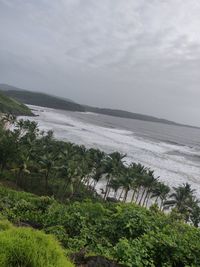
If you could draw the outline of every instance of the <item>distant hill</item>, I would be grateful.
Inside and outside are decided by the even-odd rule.
[[[181,124],[171,121],[164,119],[146,115],[116,109],[102,108],[93,107],[85,105],[81,105],[76,103],[71,100],[38,92],[29,91],[5,84],[0,84],[0,89],[4,94],[24,103],[24,104],[28,104],[51,108],[58,109],[73,111],[86,112],[90,112],[117,117],[132,119],[140,120],[145,121],[154,122],[172,125],[183,126],[189,127],[198,128],[198,127]]]
[[[26,90],[17,87],[6,84],[2,84],[4,83],[0,84],[0,90],[8,91],[11,90],[24,91]]]
[[[58,109],[73,111],[78,111],[83,112],[86,110],[83,106],[76,103],[68,99],[65,99],[50,95],[38,92],[33,92],[10,86],[11,85],[0,84],[0,91],[1,91],[8,96],[13,98],[26,104],[37,105],[37,106],[48,107]]]
[[[7,96],[2,93],[0,93],[0,113],[7,113],[15,115],[24,115],[29,116],[33,115],[30,109],[23,104]]]
[[[116,109],[98,108],[95,107],[85,106],[86,111],[96,113],[101,114],[118,117],[132,119],[147,121],[156,122],[167,124],[180,125],[176,123],[175,122],[164,119],[162,119],[151,116],[135,113],[130,112]]]

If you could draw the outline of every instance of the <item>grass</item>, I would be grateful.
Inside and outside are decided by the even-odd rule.
[[[37,231],[30,228],[17,228],[12,226],[6,221],[0,221],[0,266],[3,267],[41,267],[73,267],[73,264],[70,263],[65,256],[64,250],[60,246],[53,236],[44,234],[42,231]]]
[[[32,114],[31,110],[23,104],[19,102],[12,98],[10,98],[1,93],[0,94],[0,112],[3,113],[7,113],[15,115],[24,115],[31,116]]]

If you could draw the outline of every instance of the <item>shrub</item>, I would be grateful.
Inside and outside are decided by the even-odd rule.
[[[135,239],[130,241],[124,238],[120,239],[118,244],[114,247],[115,258],[120,262],[125,265],[129,267],[138,266],[154,267],[157,265],[154,265],[153,261],[149,255],[149,253],[147,247],[141,243],[139,239]],[[163,265],[158,265],[161,266]]]
[[[57,242],[52,236],[44,234],[44,233],[27,228],[13,228],[8,230],[0,232],[0,266],[3,267],[39,267],[71,267],[73,266],[66,258],[62,249]]]

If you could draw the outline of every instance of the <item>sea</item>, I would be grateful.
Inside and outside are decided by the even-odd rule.
[[[171,187],[175,187],[187,182],[191,184],[192,188],[196,190],[197,197],[200,197],[200,129],[196,128],[158,123],[110,116],[92,113],[74,112],[54,109],[29,105],[36,116],[27,118],[37,122],[40,129],[46,131],[53,130],[55,138],[66,141],[69,141],[80,145],[84,145],[88,148],[98,148],[108,153],[118,151],[127,155],[126,160],[127,164],[134,162],[140,163],[155,171],[155,176]]]

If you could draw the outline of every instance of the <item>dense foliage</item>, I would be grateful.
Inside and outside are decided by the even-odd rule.
[[[21,226],[30,226],[54,235],[62,244],[69,254],[83,250],[90,255],[102,255],[115,260],[126,266],[181,266],[200,266],[200,231],[198,227],[200,219],[200,210],[195,193],[187,183],[171,189],[155,177],[154,172],[140,164],[133,163],[128,166],[124,161],[126,156],[116,152],[107,154],[97,149],[87,149],[82,146],[55,140],[52,132],[40,132],[35,122],[25,121],[15,121],[11,116],[6,116],[1,120],[0,133],[0,174],[2,183],[13,187],[19,191],[11,190],[1,186],[0,191],[0,209],[3,216],[16,225]],[[40,195],[40,197],[30,193],[21,192],[22,189]],[[8,128],[7,120],[13,125],[12,130]],[[168,209],[167,215],[162,211]]]
[[[159,211],[154,206],[149,210],[142,208],[135,204],[115,203],[103,203],[88,201],[63,204],[59,203],[52,198],[46,197],[38,197],[31,194],[15,191],[1,187],[0,192],[1,213],[11,221],[17,225],[28,225],[39,229],[43,229],[46,233],[55,235],[57,238],[67,250],[68,254],[85,249],[86,253],[105,256],[116,260],[127,266],[199,266],[200,262],[200,230],[184,223],[177,213],[166,215]]]
[[[140,164],[132,163],[128,166],[125,162],[125,155],[115,152],[107,154],[97,149],[87,149],[83,146],[79,146],[74,144],[55,140],[51,131],[46,133],[40,132],[35,122],[25,121],[22,120],[16,121],[10,116],[4,116],[1,123],[0,148],[0,174],[2,178],[15,182],[16,185],[28,191],[43,195],[52,195],[62,201],[66,201],[70,199],[81,199],[85,197],[97,197],[96,188],[98,188],[99,197],[103,200],[109,200],[135,203],[141,206],[148,207],[155,203],[161,210],[175,208],[184,216],[186,222],[191,222],[197,227],[200,219],[200,209],[195,194],[195,190],[191,189],[190,185],[186,183],[176,188],[171,189],[157,178],[152,170]],[[9,122],[12,126],[13,131],[7,127]]]

